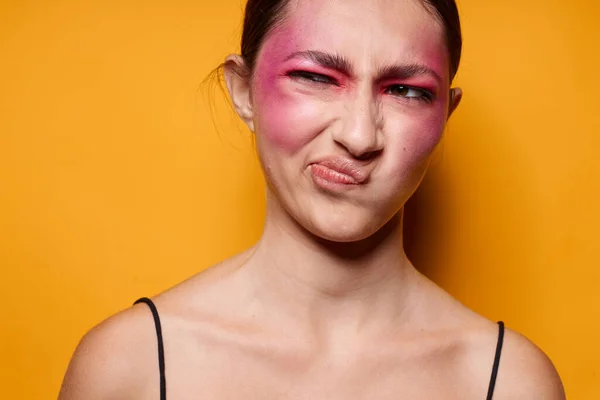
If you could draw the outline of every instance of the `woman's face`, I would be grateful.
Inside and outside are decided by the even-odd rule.
[[[367,238],[386,224],[402,207],[421,181],[432,153],[441,138],[449,107],[449,67],[443,27],[431,13],[417,0],[291,0],[284,23],[267,37],[257,58],[255,72],[250,83],[253,122],[259,154],[270,190],[288,213],[301,225],[314,234],[327,240],[346,242]]]

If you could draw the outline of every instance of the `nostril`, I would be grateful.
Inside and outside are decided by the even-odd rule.
[[[372,159],[378,156],[381,152],[381,150],[377,150],[373,151],[370,151],[354,157],[357,159],[363,161]]]

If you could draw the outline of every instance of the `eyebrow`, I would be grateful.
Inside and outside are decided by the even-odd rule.
[[[311,50],[295,52],[286,57],[285,61],[296,58],[302,58],[307,59],[325,68],[339,71],[347,75],[355,75],[351,62],[346,58],[337,54]],[[425,65],[420,63],[411,63],[405,64],[398,63],[380,68],[377,72],[377,80],[382,80],[394,78],[399,79],[406,79],[418,76],[429,75],[434,77],[439,84],[442,84],[442,79],[437,72]]]
[[[302,58],[307,59],[322,66],[324,68],[336,70],[348,75],[353,75],[353,69],[351,64],[346,58],[341,55],[323,52],[321,51],[307,50],[305,51],[301,51],[295,52],[286,57],[285,61],[296,58]]]

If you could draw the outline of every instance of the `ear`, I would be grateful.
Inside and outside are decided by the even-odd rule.
[[[462,89],[460,88],[451,88],[450,91],[450,99],[449,104],[448,117],[446,118],[450,118],[450,117],[456,109],[461,101],[463,94]]]
[[[227,57],[224,64],[224,77],[229,94],[235,111],[246,124],[253,133],[254,131],[253,110],[251,96],[250,80],[246,71],[246,66],[244,60],[240,55],[234,54]]]

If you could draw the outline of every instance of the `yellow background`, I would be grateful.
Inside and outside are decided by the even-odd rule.
[[[264,203],[263,184],[248,132],[236,122],[217,89],[200,83],[225,55],[237,48],[243,5],[241,0],[99,1],[4,1],[0,5],[0,296],[1,309],[0,376],[4,399],[55,398],[71,353],[85,330],[142,296],[154,294],[253,243],[260,236]],[[600,78],[598,4],[594,1],[461,0],[460,5],[465,38],[464,57],[457,83],[466,90],[463,104],[453,118],[431,172],[409,209],[409,254],[428,275],[469,306],[493,320],[502,319],[537,342],[554,360],[571,399],[600,399],[600,274],[598,265],[600,216]],[[215,126],[206,101],[215,97]]]

